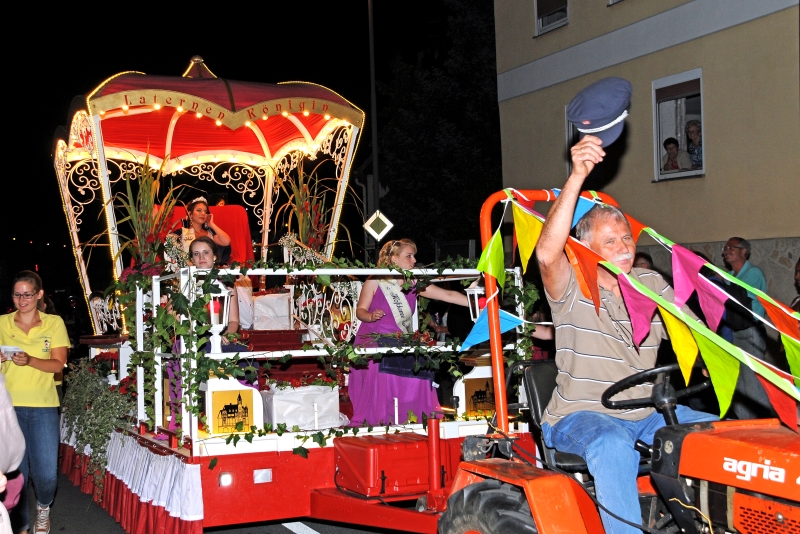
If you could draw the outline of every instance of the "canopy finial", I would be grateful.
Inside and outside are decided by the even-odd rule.
[[[200,55],[196,55],[191,58],[189,66],[183,74],[182,77],[191,78],[217,78],[205,64],[203,59]]]

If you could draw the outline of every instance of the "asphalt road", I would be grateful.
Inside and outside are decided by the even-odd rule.
[[[91,497],[80,492],[65,475],[59,473],[58,490],[51,513],[51,533],[100,534],[124,534],[122,527],[111,518],[106,511],[92,501]],[[340,525],[311,521],[291,521],[281,523],[277,522],[253,524],[242,526],[207,529],[203,532],[226,534],[362,534],[396,533],[399,531],[385,530],[359,530]],[[29,489],[30,521],[35,521],[36,500],[32,489]]]

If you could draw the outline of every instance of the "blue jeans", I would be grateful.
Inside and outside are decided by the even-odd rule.
[[[636,481],[640,456],[633,446],[637,439],[652,445],[654,433],[666,425],[663,416],[657,411],[641,421],[628,421],[597,412],[583,411],[568,415],[552,427],[546,422],[542,426],[544,441],[547,446],[562,452],[577,454],[584,459],[594,479],[597,501],[617,515],[636,524],[642,524]],[[612,518],[601,509],[601,517],[607,534],[642,534],[640,530]],[[692,410],[680,405],[675,409],[679,422],[686,423],[718,420],[717,416]]]
[[[27,484],[30,479],[33,483],[38,503],[44,506],[48,506],[53,502],[57,486],[57,468],[60,436],[58,407],[49,408],[15,407],[16,415],[26,443],[26,450],[19,468],[25,478],[26,486],[21,493],[19,502],[10,513],[15,533],[29,529],[28,498]]]

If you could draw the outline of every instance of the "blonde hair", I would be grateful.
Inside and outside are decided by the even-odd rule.
[[[404,246],[405,247],[411,247],[415,255],[417,251],[417,248],[414,242],[409,239],[405,238],[388,242],[381,248],[378,259],[377,266],[380,267],[388,267],[393,266],[392,257],[400,254]]]

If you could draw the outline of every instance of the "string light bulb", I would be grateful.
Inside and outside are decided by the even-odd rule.
[[[287,111],[283,111],[282,114],[284,117],[288,117],[289,113]]]
[[[178,112],[182,112],[184,111],[182,106],[178,106],[177,109]]]
[[[304,111],[303,114],[303,115],[307,117],[308,115],[309,117],[309,113],[308,111]]]
[[[155,110],[159,110],[161,107],[161,105],[159,104],[155,104],[154,107]]]
[[[128,105],[123,105],[122,107],[123,111],[128,111],[129,107]]]
[[[198,119],[202,117],[202,115],[199,111],[198,113],[197,111],[196,116]]]
[[[331,116],[329,114],[325,114],[324,117],[325,120],[330,120]]]
[[[268,116],[267,115],[263,115],[262,117],[263,118],[261,119],[266,121],[268,118]]]
[[[217,126],[221,126],[222,124],[223,123],[219,120],[216,120],[216,124]]]
[[[251,122],[250,121],[246,121],[245,125],[246,127],[250,127],[251,126]]]

